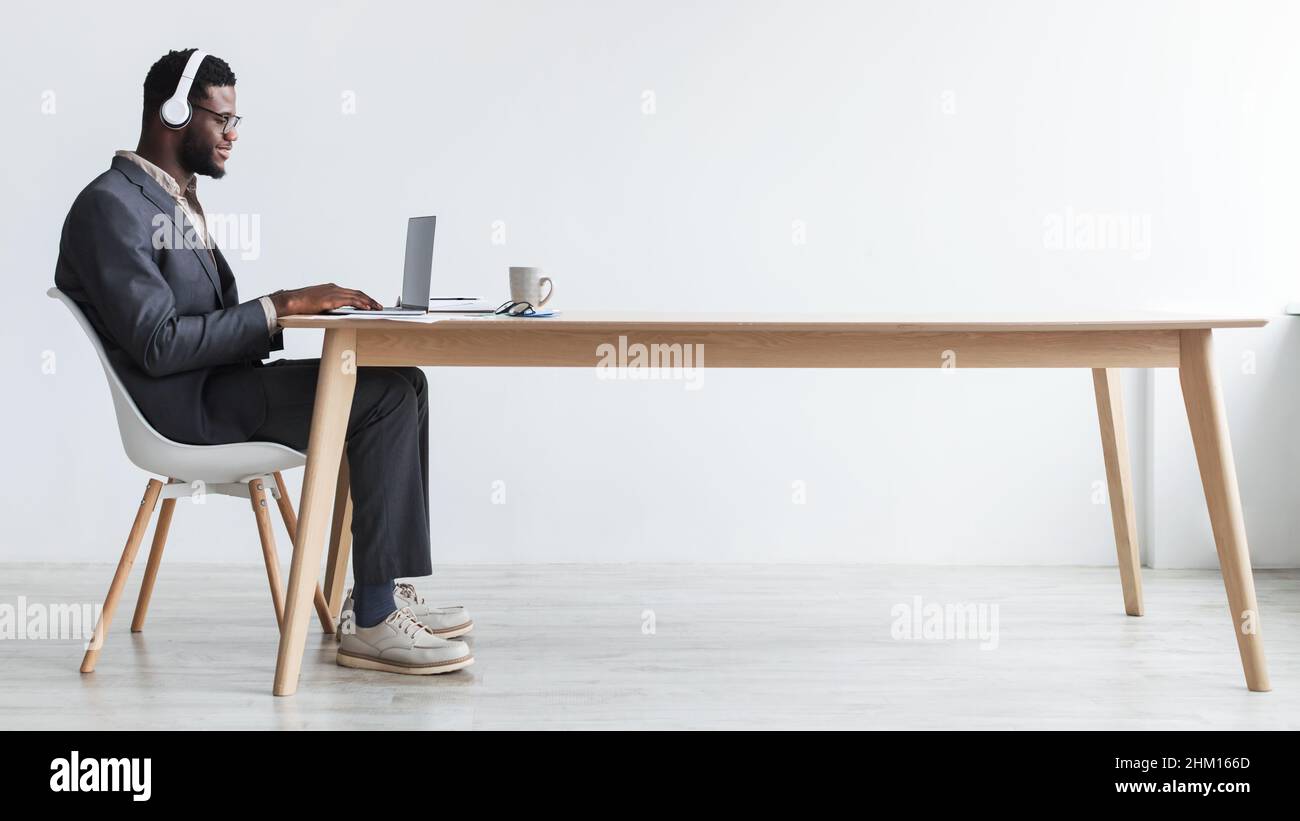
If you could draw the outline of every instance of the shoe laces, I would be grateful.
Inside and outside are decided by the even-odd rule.
[[[420,631],[432,633],[415,615],[408,606],[395,611],[387,617],[386,621],[400,632],[411,638],[419,637]]]
[[[397,583],[396,588],[400,596],[404,599],[420,605],[426,604],[424,599],[417,594],[413,585],[408,583]]]

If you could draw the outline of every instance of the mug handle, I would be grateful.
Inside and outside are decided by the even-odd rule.
[[[554,292],[554,286],[551,278],[543,276],[539,278],[539,290],[544,283],[547,286],[546,295],[540,299],[537,308],[544,306],[550,299]]]

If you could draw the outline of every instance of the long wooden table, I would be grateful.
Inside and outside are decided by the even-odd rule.
[[[350,541],[350,498],[343,455],[344,439],[358,367],[400,366],[596,367],[608,361],[609,345],[626,351],[637,346],[703,346],[701,366],[711,368],[1083,368],[1092,370],[1125,609],[1131,617],[1143,613],[1139,555],[1119,375],[1121,369],[1177,367],[1247,687],[1254,691],[1270,690],[1259,628],[1260,622],[1227,423],[1213,358],[1212,334],[1215,329],[1262,327],[1267,320],[1150,313],[1085,317],[911,317],[853,314],[802,315],[566,312],[551,318],[463,317],[427,324],[375,318],[304,316],[283,318],[284,327],[326,329],[273,691],[277,696],[296,693],[328,523],[332,532],[326,579],[327,598],[335,619],[339,616]]]

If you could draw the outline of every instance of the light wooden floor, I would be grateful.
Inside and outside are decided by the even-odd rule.
[[[277,636],[262,567],[163,564],[145,633],[128,633],[143,561],[135,571],[95,674],[78,673],[83,646],[77,641],[0,640],[0,728],[420,728],[424,729],[587,728],[1127,728],[1300,729],[1300,570],[1256,573],[1273,693],[1247,692],[1228,618],[1223,584],[1217,572],[1144,570],[1147,616],[1126,618],[1115,568],[965,568],[850,565],[491,565],[444,567],[420,588],[443,603],[464,602],[476,620],[474,665],[463,672],[431,677],[404,677],[337,667],[333,639],[317,632],[309,639],[300,691],[290,699],[270,696]],[[998,604],[1000,648],[983,652],[975,641],[896,641],[890,636],[891,608],[919,594],[926,602]],[[98,601],[108,587],[112,565],[2,564],[0,568],[0,604]],[[654,611],[655,634],[642,633],[643,611]]]

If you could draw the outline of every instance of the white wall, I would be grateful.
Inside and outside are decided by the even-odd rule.
[[[315,3],[231,2],[195,14],[162,13],[156,4],[49,3],[11,8],[0,41],[0,103],[6,113],[0,253],[9,286],[0,347],[8,394],[0,403],[6,431],[1,559],[110,560],[118,553],[145,478],[122,457],[99,367],[64,310],[47,299],[61,221],[75,193],[137,136],[140,85],[149,64],[167,49],[199,45],[232,63],[245,122],[226,180],[199,182],[206,210],[260,219],[260,254],[234,263],[244,297],[329,279],[394,297],[407,215],[439,214],[435,291],[503,297],[507,265],[542,264],[556,276],[560,309],[1059,311],[1183,308],[1278,315],[1297,288],[1299,10],[1288,2],[517,2]],[[709,371],[699,392],[675,383],[599,382],[589,370],[433,370],[435,561],[750,560],[1093,564],[1114,562],[1108,509],[1093,500],[1104,471],[1087,372]],[[1291,321],[1279,316],[1267,332],[1225,332],[1220,349],[1256,563],[1295,566],[1295,349]],[[1162,567],[1215,561],[1176,384],[1158,373],[1145,405],[1136,373],[1127,380],[1149,556]],[[205,509],[179,508],[169,558],[254,563],[259,556],[246,502],[214,499]],[[1145,219],[1150,239],[1091,249],[1057,247],[1046,229],[1067,216]],[[314,356],[319,337],[291,332],[288,355]],[[1257,351],[1257,373],[1240,374],[1240,349]],[[792,504],[794,481],[807,482],[807,505]],[[506,505],[492,504],[493,482],[505,482]],[[492,244],[495,222],[505,223],[505,245]],[[41,372],[45,351],[56,355],[54,374]],[[791,241],[798,220],[808,241]]]

